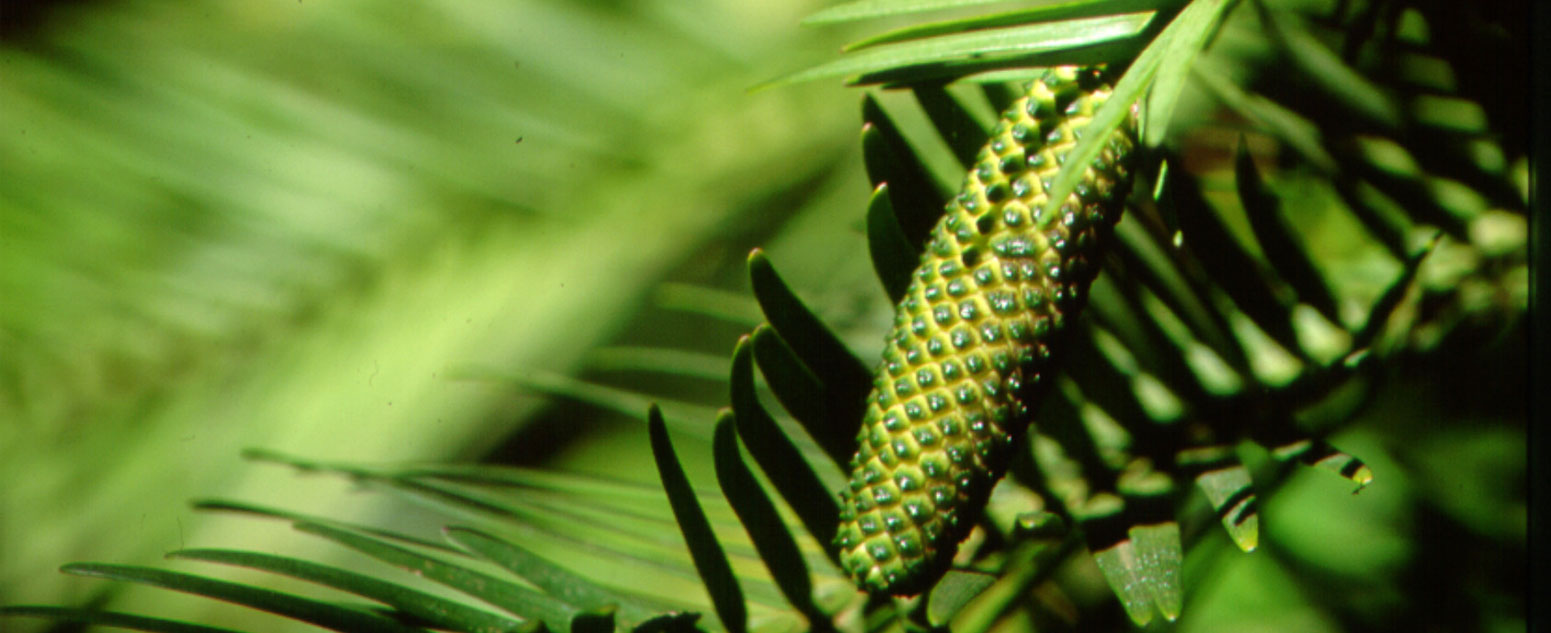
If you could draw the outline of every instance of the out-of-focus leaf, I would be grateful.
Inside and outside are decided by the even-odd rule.
[[[1353,337],[1353,345],[1355,349],[1365,349],[1376,339],[1395,310],[1412,287],[1422,263],[1438,244],[1441,234],[1436,234],[1422,247],[1409,257],[1401,274],[1384,292],[1370,309],[1368,318],[1361,328]]]
[[[1310,437],[1291,427],[1291,420],[1284,419],[1268,425],[1256,435],[1255,440],[1270,449],[1273,456],[1282,461],[1297,461],[1304,464],[1333,472],[1358,484],[1357,492],[1371,483],[1375,476],[1363,461],[1332,446],[1322,439]]]
[[[1131,620],[1139,626],[1147,626],[1158,613],[1171,621],[1177,618],[1183,606],[1183,596],[1180,584],[1180,571],[1183,559],[1177,522],[1133,526],[1129,531],[1129,537],[1115,545],[1095,553],[1094,557],[1105,578],[1120,600]]]
[[[720,381],[726,378],[726,359],[722,356],[666,347],[610,346],[590,351],[585,362],[590,369],[605,371],[642,371]]]
[[[1400,110],[1389,97],[1360,73],[1346,64],[1335,51],[1331,50],[1305,28],[1301,20],[1289,12],[1272,10],[1263,2],[1252,2],[1268,34],[1284,52],[1292,67],[1311,80],[1327,94],[1339,100],[1348,111],[1359,114],[1373,123],[1387,129],[1398,128],[1402,120]]]
[[[1201,194],[1197,180],[1179,173],[1180,186],[1172,188],[1172,196],[1190,254],[1199,259],[1203,272],[1220,285],[1235,305],[1284,348],[1296,348],[1297,339],[1290,322],[1290,308],[1277,297],[1257,262],[1229,231],[1223,221]]]
[[[969,570],[952,569],[948,571],[934,587],[928,597],[927,612],[928,622],[935,627],[945,627],[954,616],[989,587],[996,582],[997,577],[986,573]]]
[[[982,5],[1007,2],[1010,0],[854,0],[826,8],[809,16],[801,22],[806,25],[814,25],[861,20]]]
[[[467,367],[448,372],[455,378],[501,382],[552,397],[571,399],[623,415],[629,416],[650,405],[656,406],[658,401],[649,395],[585,381],[569,375],[529,369],[520,373],[503,371],[487,368]],[[676,430],[701,437],[709,437],[710,431],[702,421],[714,417],[714,409],[690,402],[668,402],[665,410],[669,412],[667,418]]]
[[[337,631],[381,631],[387,633],[425,633],[420,630],[373,613],[263,588],[189,574],[142,567],[93,563],[71,563],[60,568],[63,573],[104,578],[149,585],[216,599],[272,613]]]
[[[648,410],[648,427],[652,450],[660,477],[696,568],[700,575],[723,626],[733,633],[742,633],[747,630],[747,608],[740,587],[720,542],[716,536],[678,459],[668,435],[660,410],[653,406]]]
[[[1268,260],[1275,266],[1279,276],[1295,289],[1300,299],[1314,307],[1327,319],[1334,323],[1340,323],[1339,311],[1332,293],[1312,261],[1306,248],[1299,244],[1294,236],[1293,228],[1282,215],[1280,200],[1266,186],[1242,138],[1236,153],[1235,166],[1236,186],[1252,230]]]
[[[1250,473],[1229,446],[1211,446],[1181,450],[1176,461],[1189,472],[1199,472],[1195,482],[1205,495],[1231,538],[1242,551],[1249,552],[1257,548],[1259,528],[1258,503]]]
[[[454,553],[457,551],[443,543],[395,531],[343,522],[332,521],[325,517],[288,511],[254,504],[214,499],[194,500],[191,505],[197,510],[223,512],[234,512],[298,523],[314,523],[362,533],[422,547]]]
[[[653,294],[653,301],[658,307],[708,316],[732,323],[750,327],[762,321],[759,305],[746,294],[691,284],[667,282],[658,286]]]
[[[235,630],[124,613],[72,607],[16,605],[12,606],[0,606],[0,617],[35,617],[59,623],[65,622],[127,629],[157,633],[242,633]]]

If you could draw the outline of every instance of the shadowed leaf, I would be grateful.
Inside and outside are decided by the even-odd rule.
[[[891,302],[897,303],[907,292],[913,270],[919,260],[921,250],[906,238],[892,205],[888,183],[877,185],[869,201],[866,218],[869,252],[874,270]]]
[[[570,633],[612,633],[615,629],[615,611],[613,607],[607,606],[594,610],[580,613],[571,621]]]
[[[1249,552],[1258,548],[1258,529],[1259,525],[1258,502],[1250,474],[1230,446],[1209,446],[1182,450],[1176,460],[1188,472],[1198,472],[1194,481],[1207,498],[1230,537],[1241,550]]]
[[[16,605],[12,606],[0,606],[0,617],[34,617],[60,623],[66,622],[110,627],[158,633],[242,633],[236,630],[123,613],[70,607]]]
[[[932,590],[928,598],[927,613],[928,622],[937,627],[943,627],[966,606],[994,583],[997,578],[993,575],[976,571],[955,569],[948,571]]]
[[[790,603],[814,623],[828,621],[813,603],[809,572],[797,543],[774,505],[747,467],[738,448],[738,438],[731,412],[725,412],[717,422],[713,442],[714,463],[719,484],[779,589]]]
[[[863,157],[869,179],[875,188],[884,184],[889,185],[887,193],[900,227],[908,243],[918,250],[923,248],[932,228],[943,213],[944,205],[955,183],[940,182],[933,177],[904,138],[893,121],[883,110],[871,94],[863,99],[862,113],[864,124],[862,134]]]
[[[790,439],[785,435],[759,403],[755,394],[753,379],[752,345],[745,337],[734,351],[731,379],[731,400],[736,426],[749,451],[776,489],[817,541],[827,546],[837,529],[839,510],[838,504]],[[840,468],[844,468],[849,456],[851,438],[837,440],[838,434],[826,441],[820,433],[814,436],[822,448],[834,444],[838,454],[825,450]]]
[[[652,405],[648,412],[648,427],[652,451],[663,486],[696,568],[701,577],[722,624],[734,633],[742,633],[747,630],[747,608],[736,577],[720,544],[675,453],[659,409]]]
[[[1438,244],[1441,234],[1436,232],[1431,239],[1407,259],[1405,267],[1399,277],[1389,285],[1370,310],[1368,318],[1361,328],[1353,337],[1354,349],[1365,349],[1378,337],[1387,322],[1413,285],[1422,263]]]
[[[941,84],[925,84],[914,87],[913,93],[917,101],[932,122],[938,134],[948,145],[963,168],[967,169],[974,165],[977,156],[988,138],[989,130],[979,121]]]
[[[1310,259],[1307,249],[1296,241],[1293,228],[1282,214],[1280,201],[1265,184],[1241,136],[1236,154],[1235,169],[1237,190],[1255,236],[1267,258],[1275,267],[1279,275],[1297,292],[1299,299],[1313,306],[1327,319],[1334,323],[1340,323],[1336,302],[1323,277]]]
[[[871,372],[839,339],[832,331],[819,320],[785,284],[762,251],[755,249],[748,258],[748,267],[753,291],[772,327],[811,371],[818,377],[836,401],[862,401],[871,386]]]
[[[1258,263],[1230,232],[1217,213],[1202,196],[1199,184],[1195,179],[1180,173],[1181,186],[1170,188],[1189,253],[1199,260],[1203,271],[1225,291],[1234,304],[1279,344],[1288,349],[1297,349],[1297,338],[1290,322],[1289,306],[1284,305],[1269,285]]]

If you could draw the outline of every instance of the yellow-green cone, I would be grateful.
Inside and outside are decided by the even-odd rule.
[[[1095,68],[1053,68],[1005,113],[937,227],[906,294],[896,309],[895,324],[877,371],[847,489],[843,491],[841,523],[835,541],[843,566],[864,589],[900,595],[918,594],[932,585],[945,571],[982,510],[992,485],[1003,475],[1013,439],[1027,430],[1032,403],[1026,400],[1054,369],[1049,362],[1055,339],[1086,301],[1087,288],[1097,271],[1099,248],[1120,216],[1131,179],[1128,159],[1135,143],[1136,110],[1112,137],[1057,215],[1044,213],[1048,191],[1082,130],[1111,93]]]

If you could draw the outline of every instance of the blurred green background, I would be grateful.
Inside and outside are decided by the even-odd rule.
[[[68,560],[150,561],[172,547],[198,542],[206,521],[186,510],[191,497],[249,493],[304,502],[318,486],[255,474],[238,458],[241,448],[261,447],[333,460],[474,460],[497,448],[546,399],[449,374],[461,365],[566,374],[590,348],[620,331],[667,275],[710,279],[754,242],[792,215],[804,198],[844,197],[834,208],[852,209],[867,193],[852,159],[855,94],[819,85],[750,94],[747,88],[792,67],[793,52],[827,55],[844,35],[793,28],[814,2],[497,2],[426,4],[335,2],[173,4],[129,1],[54,4],[30,14],[8,13],[0,66],[0,421],[0,602],[76,600],[95,583],[68,580],[53,570]],[[726,354],[738,331],[699,341],[708,353]]]
[[[695,0],[390,3],[357,1],[183,4],[125,0],[6,6],[0,73],[0,603],[88,601],[101,582],[58,575],[57,565],[78,559],[150,564],[168,549],[218,543],[265,551],[285,530],[188,512],[191,497],[263,498],[343,518],[382,511],[338,486],[241,461],[248,446],[340,461],[494,460],[655,480],[638,419],[556,401],[515,384],[566,385],[565,375],[712,403],[666,409],[706,432],[724,387],[711,380],[668,381],[631,371],[641,345],[681,348],[685,365],[716,374],[737,337],[758,321],[739,268],[750,247],[765,246],[789,280],[869,358],[889,320],[859,230],[867,189],[856,144],[858,92],[827,82],[748,92],[754,84],[828,58],[854,31],[797,27],[822,1]],[[1434,630],[1523,631],[1520,563],[1525,544],[1522,326],[1409,363],[1364,417],[1335,441],[1373,466],[1380,482],[1357,497],[1329,475],[1301,471],[1267,501],[1266,547],[1244,557],[1215,532],[1191,558],[1186,631],[1383,631],[1386,614],[1431,604],[1442,613]],[[1320,592],[1354,592],[1376,621],[1354,620],[1321,608]],[[711,481],[702,445],[690,433],[681,452],[698,481]],[[1187,101],[1182,120],[1206,120],[1212,104]],[[1490,559],[1456,560],[1462,552],[1491,552]]]

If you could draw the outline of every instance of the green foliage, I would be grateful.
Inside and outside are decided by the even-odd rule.
[[[814,14],[811,25],[879,25],[838,61],[779,80],[778,94],[800,79],[844,76],[879,88],[864,97],[861,146],[872,198],[829,200],[820,180],[784,179],[811,214],[773,220],[764,189],[721,230],[742,231],[721,261],[740,262],[753,298],[727,292],[743,282],[703,277],[667,288],[639,309],[639,326],[577,364],[541,373],[475,357],[462,376],[580,405],[552,411],[565,422],[611,410],[635,419],[625,436],[632,462],[605,453],[602,476],[491,465],[362,465],[251,452],[249,456],[355,484],[390,508],[368,517],[277,508],[226,498],[198,502],[198,509],[278,520],[307,540],[356,555],[338,563],[245,541],[239,548],[181,547],[167,556],[192,572],[129,564],[69,563],[66,573],[185,592],[275,614],[226,629],[191,624],[190,617],[137,615],[139,592],[102,610],[111,594],[80,608],[0,606],[6,625],[33,618],[153,631],[270,630],[283,619],[335,630],[581,631],[794,630],[1119,630],[1177,617],[1180,630],[1421,628],[1511,630],[1523,549],[1522,412],[1502,403],[1522,401],[1520,340],[1527,297],[1525,158],[1518,117],[1480,76],[1476,46],[1453,31],[1484,33],[1485,50],[1514,50],[1523,34],[1509,17],[1439,3],[1157,2],[1085,0],[1003,9],[986,0],[860,0]],[[937,165],[965,163],[1010,91],[997,82],[1024,79],[1048,63],[1109,63],[1122,75],[1111,101],[1096,113],[1067,164],[1084,167],[1128,106],[1143,103],[1146,161],[1085,316],[1073,324],[1062,372],[947,575],[921,598],[891,601],[859,593],[836,565],[837,491],[872,379],[856,341],[876,346],[880,315],[846,308],[898,300],[949,190]],[[706,154],[637,149],[640,155],[611,154],[594,169],[616,173]],[[715,373],[706,361],[725,331],[747,334]],[[583,86],[610,81],[601,63],[560,72]],[[590,104],[624,113],[640,103],[594,93]],[[668,319],[692,323],[676,336],[646,337]],[[1346,479],[1304,477],[1291,464],[1316,466]],[[7,321],[8,332],[42,333],[35,319]],[[594,186],[558,168],[544,182]],[[1050,185],[1069,192],[1081,170],[1071,168]],[[820,227],[807,242],[788,242],[808,220]],[[639,238],[648,222],[609,227]],[[6,200],[42,199],[12,184]],[[851,278],[831,262],[855,262]]]

